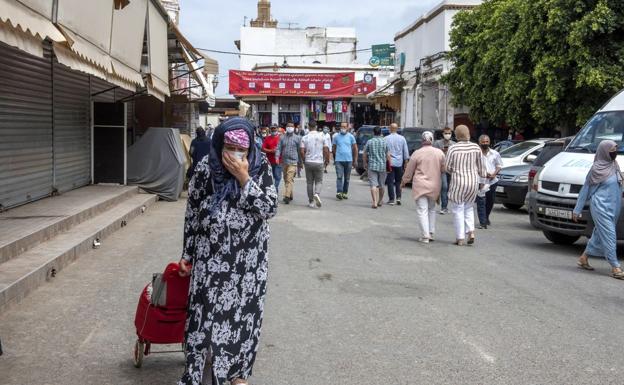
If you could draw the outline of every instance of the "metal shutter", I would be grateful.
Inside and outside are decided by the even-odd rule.
[[[0,210],[12,207],[44,197],[52,193],[53,179],[52,100],[51,52],[49,46],[44,48],[45,59],[40,58],[0,43]]]
[[[53,65],[53,94],[54,130],[53,134],[54,148],[54,187],[61,193],[90,184],[91,179],[91,131],[89,122],[90,118],[90,101],[89,76],[81,72],[71,70],[55,61]]]

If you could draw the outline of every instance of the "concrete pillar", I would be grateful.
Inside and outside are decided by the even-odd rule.
[[[273,101],[272,104],[271,113],[272,111],[272,119],[271,123],[274,124],[279,124],[279,104],[275,101]]]

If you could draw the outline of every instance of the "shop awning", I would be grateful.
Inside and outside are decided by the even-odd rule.
[[[143,78],[140,71],[147,10],[147,0],[134,0],[122,9],[115,9],[112,1],[98,1],[89,4],[90,8],[89,12],[83,12],[84,0],[58,0],[58,27],[65,37],[67,46],[71,49],[70,54],[55,44],[55,51],[60,61],[74,69],[83,71],[106,80],[118,86],[131,91],[136,91],[137,86],[144,86]],[[70,58],[72,51],[78,57]]]
[[[149,1],[148,6],[148,66],[149,80],[148,93],[163,101],[165,96],[170,96],[169,83],[168,40],[168,29],[167,22],[153,4]]]
[[[57,24],[61,29],[67,39],[72,50],[83,58],[94,63],[103,68],[108,72],[112,72],[110,57],[110,49],[112,29],[113,10],[114,4],[110,1],[92,1],[88,3],[89,11],[85,13],[85,4],[84,0],[58,0],[57,20]]]
[[[148,0],[133,0],[122,9],[113,11],[113,17],[111,43],[110,55],[111,55],[113,71],[116,76],[128,82],[133,83],[141,87],[145,86],[140,72],[145,29],[145,22],[147,15],[147,6]]]
[[[384,97],[391,96],[395,94],[395,86],[401,82],[403,78],[397,77],[392,79],[387,83],[383,86],[367,95],[367,98],[374,99],[380,97]]]
[[[207,79],[202,72],[199,65],[197,61],[192,59],[186,47],[183,45],[181,48],[182,54],[193,77],[202,90],[202,95],[210,107],[214,107],[216,100],[213,89],[212,85],[208,83]]]
[[[91,62],[84,59],[74,53],[65,44],[54,43],[53,49],[59,63],[78,71],[80,71],[106,80],[108,74],[100,67]]]
[[[43,57],[43,48],[41,42],[47,37],[54,41],[63,42],[65,38],[54,25],[51,21],[39,13],[17,1],[13,0],[0,0],[0,41],[36,56]]]

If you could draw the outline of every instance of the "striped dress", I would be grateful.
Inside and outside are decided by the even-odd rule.
[[[477,144],[466,141],[461,141],[449,148],[446,159],[447,172],[451,173],[451,180],[448,193],[448,198],[451,202],[458,203],[474,203],[479,189],[480,178],[486,177],[486,169],[482,159],[482,152],[480,148]]]

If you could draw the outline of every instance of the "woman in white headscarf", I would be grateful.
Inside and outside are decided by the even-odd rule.
[[[432,146],[434,139],[433,133],[429,131],[425,131],[422,135],[422,147],[413,153],[408,163],[402,180],[401,187],[402,189],[407,183],[412,182],[412,194],[416,204],[416,209],[420,233],[419,242],[428,243],[434,240],[435,226],[435,214],[436,200],[439,198],[441,189],[441,175],[445,170],[445,157],[443,151]]]
[[[617,244],[616,227],[621,208],[622,186],[622,177],[619,166],[616,160],[618,150],[615,141],[605,140],[600,143],[597,150],[593,166],[587,176],[586,180],[578,198],[577,204],[573,212],[573,221],[578,221],[587,201],[590,200],[590,211],[594,226],[593,232],[585,250],[578,260],[578,267],[587,270],[595,270],[588,262],[588,256],[604,256],[612,267],[612,277],[619,279],[624,279],[624,273],[618,260],[616,249]]]
[[[446,167],[451,176],[451,182],[449,186],[448,197],[451,204],[456,235],[456,245],[461,246],[467,244],[471,245],[475,242],[474,209],[474,204],[478,192],[480,180],[488,175],[482,157],[482,149],[476,144],[470,142],[470,132],[467,126],[461,125],[455,129],[456,137],[458,142],[449,149],[446,156]],[[469,239],[466,241],[466,234]]]

